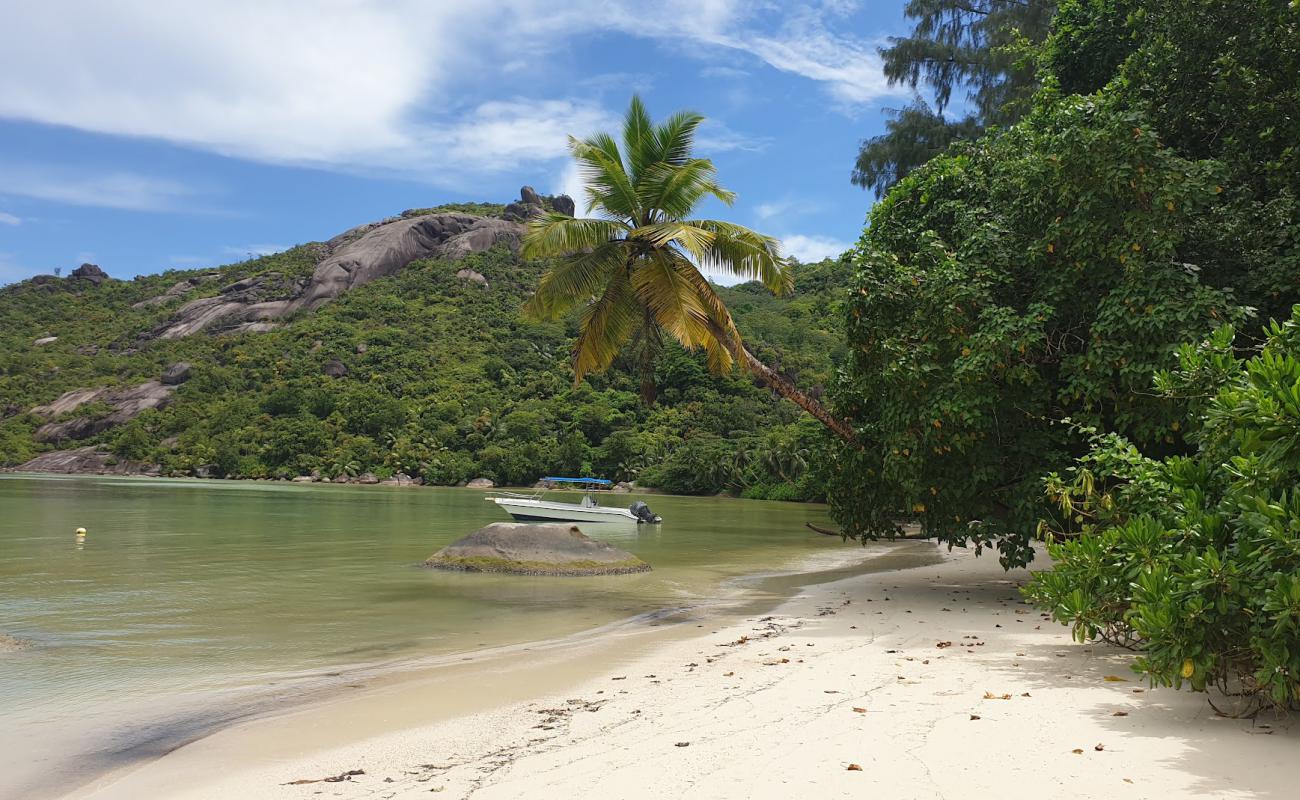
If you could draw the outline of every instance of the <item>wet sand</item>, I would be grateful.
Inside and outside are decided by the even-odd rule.
[[[77,798],[390,798],[439,797],[512,798],[993,797],[1058,796],[1107,798],[1182,797],[1264,798],[1292,796],[1300,734],[1291,719],[1231,720],[1217,717],[1201,695],[1150,688],[1127,668],[1132,654],[1102,645],[1073,643],[1068,632],[1022,603],[1016,590],[1028,572],[1003,573],[995,559],[945,552],[927,542],[879,545],[888,554],[872,562],[873,571],[806,586],[773,610],[746,608],[627,623],[584,637],[466,657],[467,661],[374,681],[330,702],[228,728],[134,770],[111,775],[71,795]],[[835,576],[779,579],[790,586]]]

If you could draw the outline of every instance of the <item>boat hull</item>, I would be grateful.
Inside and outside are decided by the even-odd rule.
[[[492,498],[495,503],[517,520],[522,521],[553,522],[607,522],[634,523],[639,522],[638,518],[626,509],[600,506],[589,507],[538,500],[507,498]]]

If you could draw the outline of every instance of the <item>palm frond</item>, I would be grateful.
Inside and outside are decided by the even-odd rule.
[[[624,122],[623,138],[629,173],[634,183],[638,181],[644,170],[655,162],[655,126],[644,104],[639,95],[633,95]]]
[[[614,216],[631,220],[639,217],[639,199],[633,182],[624,167],[616,142],[608,134],[598,133],[582,141],[570,136],[569,149],[580,165],[580,171],[586,186],[588,201],[588,211],[602,210]]]
[[[721,187],[716,180],[716,169],[712,161],[705,159],[694,159],[679,165],[671,165],[663,162],[655,164],[642,175],[637,185],[639,203],[643,208],[658,210],[664,219],[681,219],[689,215],[705,196],[711,195],[728,205],[734,202],[735,194]]]
[[[632,274],[633,286],[637,300],[648,309],[655,322],[688,349],[705,346],[711,337],[709,326],[710,316],[690,283],[676,267],[677,256],[669,250],[655,252],[639,261]]]
[[[632,292],[630,277],[626,269],[620,269],[611,275],[600,298],[585,309],[580,322],[580,333],[573,349],[573,366],[576,386],[586,374],[606,370],[631,336],[642,313]]]
[[[695,132],[704,119],[702,115],[689,111],[681,111],[672,115],[663,123],[654,128],[654,161],[676,166],[688,162],[693,149]]]
[[[715,372],[725,372],[731,368],[732,359],[743,360],[742,354],[743,346],[740,334],[728,309],[713,287],[695,265],[684,259],[678,259],[674,266],[684,282],[688,283],[708,315],[711,345],[722,351],[725,355],[715,353],[714,349],[707,350],[711,370]]]
[[[676,243],[698,258],[709,252],[714,238],[714,233],[677,221],[670,221],[636,227],[629,232],[629,238],[646,241],[657,248],[666,248]]]
[[[591,218],[575,218],[556,212],[547,212],[528,221],[522,241],[521,254],[526,260],[564,256],[593,249],[608,241],[622,239],[629,233],[630,227],[621,221]]]
[[[686,224],[714,233],[714,239],[708,253],[700,259],[701,267],[726,272],[746,280],[758,280],[776,295],[785,295],[794,290],[794,274],[790,262],[781,254],[779,242],[773,238],[736,224],[712,220],[691,220]]]
[[[525,304],[525,313],[536,319],[556,319],[578,306],[590,302],[600,293],[602,287],[618,273],[627,271],[627,248],[625,240],[617,239],[601,244],[590,251],[572,255],[559,261],[541,277],[537,289]]]

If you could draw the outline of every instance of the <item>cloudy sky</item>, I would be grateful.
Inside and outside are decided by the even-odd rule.
[[[410,208],[464,200],[509,201],[523,184],[578,196],[579,183],[566,158],[566,136],[614,127],[631,94],[639,91],[657,117],[688,107],[708,116],[696,149],[717,161],[724,183],[740,194],[734,208],[706,211],[782,238],[789,252],[807,261],[835,254],[856,239],[872,198],[848,181],[858,141],[881,131],[885,112],[908,99],[882,79],[876,49],[887,36],[906,31],[899,0],[796,2],[733,0],[197,0],[181,3],[135,0],[8,0],[0,33],[0,284],[92,260],[116,277],[224,263],[310,241]]]

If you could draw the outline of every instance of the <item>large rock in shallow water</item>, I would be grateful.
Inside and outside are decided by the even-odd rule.
[[[577,526],[569,523],[543,524],[508,523],[493,523],[478,530],[438,551],[425,562],[425,566],[446,570],[554,576],[579,576],[624,574],[650,571],[649,565],[630,553],[584,535]]]

